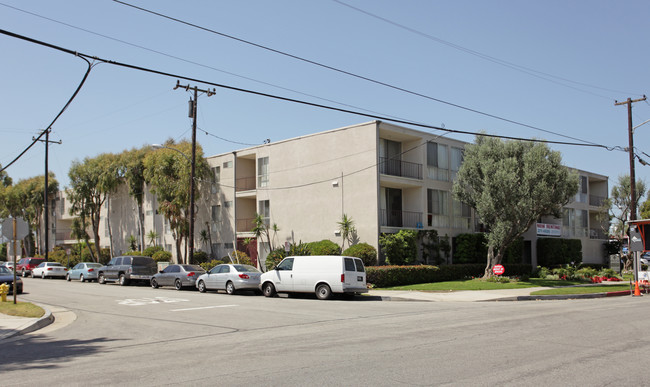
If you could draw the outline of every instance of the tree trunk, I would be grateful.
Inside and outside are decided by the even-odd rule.
[[[484,274],[483,278],[486,279],[491,277],[494,275],[492,270],[494,266],[501,263],[503,255],[502,249],[498,250],[496,256],[494,253],[494,247],[490,245],[488,246],[487,265]]]
[[[141,249],[144,250],[146,245],[145,244],[145,236],[144,221],[144,217],[143,206],[140,202],[138,205],[138,217],[140,229],[141,239]]]
[[[107,224],[109,236],[109,245],[111,258],[115,256],[114,251],[113,242],[112,227],[111,229],[110,215],[111,211],[110,207],[111,201],[110,196],[107,200],[107,215],[106,213]]]

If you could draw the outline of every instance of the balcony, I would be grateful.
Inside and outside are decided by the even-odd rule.
[[[605,197],[593,195],[590,195],[589,198],[589,204],[592,206],[600,207],[603,206],[604,202],[607,198]]]
[[[380,157],[380,173],[387,175],[411,178],[422,180],[422,164],[415,163],[398,160],[384,157]]]
[[[394,211],[381,210],[380,215],[381,215],[380,224],[381,226],[394,227],[417,228],[422,228],[422,212],[398,211],[392,210]]]
[[[608,240],[608,235],[601,229],[590,229],[589,234],[590,239]]]
[[[236,179],[236,192],[245,191],[255,190],[256,188],[256,178],[254,177],[247,177],[245,178],[240,178]]]

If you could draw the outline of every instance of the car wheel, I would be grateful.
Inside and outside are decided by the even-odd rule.
[[[206,288],[205,284],[203,280],[200,280],[198,284],[198,288],[199,292],[204,293],[205,293],[207,289]]]
[[[35,278],[34,272],[32,270],[31,274],[31,278]]]
[[[154,288],[158,288],[159,286],[157,282],[153,277],[150,282],[151,283],[151,287]]]
[[[42,272],[41,274],[41,278],[44,279],[45,279],[45,272]]]
[[[100,284],[104,284],[106,283],[105,278],[103,273],[100,273],[98,276],[97,282]]]
[[[66,279],[69,283],[71,280],[70,275],[68,274],[66,274]]]
[[[225,289],[227,294],[232,295],[236,293],[236,290],[233,283],[230,281],[228,281]]]
[[[321,284],[317,286],[316,290],[316,294],[317,298],[322,300],[326,300],[330,298],[332,293],[330,287],[326,284]]]
[[[86,281],[85,280],[83,274],[80,274],[79,281],[80,279],[80,283],[81,281],[82,283]]]
[[[276,295],[276,291],[274,286],[272,283],[268,282],[269,283],[265,283],[263,287],[263,293],[265,297],[272,297]]]
[[[24,268],[22,271],[22,277],[27,277],[27,273]]]
[[[183,287],[180,279],[176,279],[174,285],[176,290],[182,290]]]
[[[120,274],[119,279],[119,284],[120,286],[124,286],[128,285],[128,281],[124,274]]]

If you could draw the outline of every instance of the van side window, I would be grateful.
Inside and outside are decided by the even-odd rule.
[[[285,258],[279,265],[278,263],[277,269],[280,270],[290,271],[292,270],[294,258]]]
[[[356,271],[354,260],[351,258],[344,258],[345,264],[345,271]]]
[[[356,267],[356,271],[359,272],[365,272],[365,270],[363,262],[361,259],[355,259]]]

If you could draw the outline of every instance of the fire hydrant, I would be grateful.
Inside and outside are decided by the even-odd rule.
[[[4,284],[0,285],[0,298],[2,302],[6,302],[7,300],[7,295],[9,291],[9,287],[6,283],[2,283]]]

